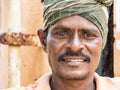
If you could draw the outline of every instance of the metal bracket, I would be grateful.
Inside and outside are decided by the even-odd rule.
[[[0,36],[0,43],[7,45],[18,46],[39,46],[39,40],[37,35],[35,34],[27,34],[19,33],[15,33],[11,32],[13,33],[2,33]]]

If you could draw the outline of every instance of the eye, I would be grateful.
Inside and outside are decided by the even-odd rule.
[[[89,40],[93,40],[98,37],[97,36],[97,35],[93,33],[89,32],[85,33],[84,32],[84,37],[83,35],[84,39]]]
[[[56,31],[55,33],[54,31],[54,35],[53,33],[54,37],[59,38],[65,38],[69,37],[69,32],[65,31]]]

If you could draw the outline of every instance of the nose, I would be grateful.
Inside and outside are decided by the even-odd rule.
[[[82,38],[79,37],[77,33],[75,33],[74,37],[71,39],[68,46],[70,47],[67,47],[73,51],[80,51],[84,48],[84,44]]]

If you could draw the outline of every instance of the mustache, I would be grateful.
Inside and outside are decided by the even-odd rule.
[[[90,62],[91,58],[90,60],[90,56],[80,51],[75,52],[70,50],[66,51],[63,55],[62,53],[58,58],[58,61],[63,61],[64,57],[69,56],[79,56],[84,57],[87,62]]]

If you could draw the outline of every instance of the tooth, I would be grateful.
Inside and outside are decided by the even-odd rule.
[[[79,59],[79,61],[83,62],[84,60]]]
[[[79,59],[65,59],[65,61],[70,62],[83,62],[85,60]]]

